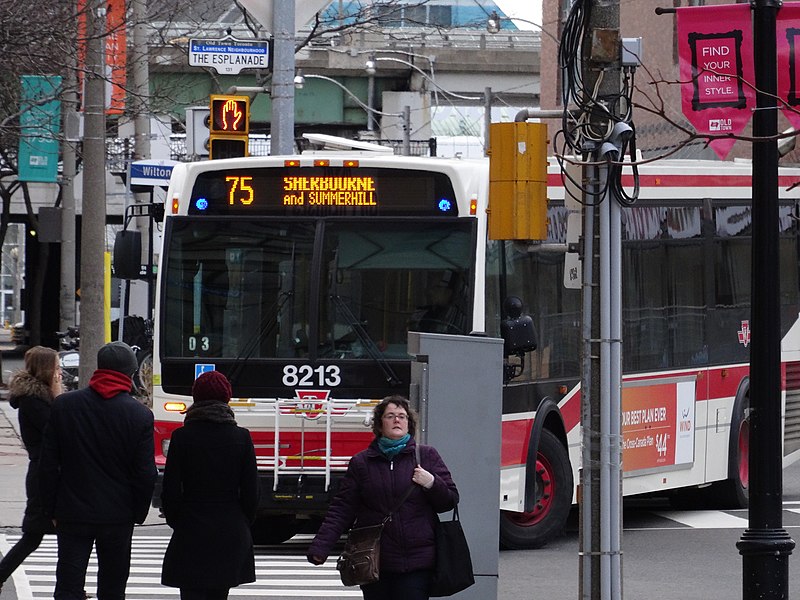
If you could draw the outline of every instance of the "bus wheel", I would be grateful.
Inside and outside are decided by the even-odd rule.
[[[152,407],[153,377],[153,360],[152,351],[148,350],[141,350],[137,355],[137,359],[139,364],[139,368],[136,374],[134,383],[137,389],[137,394],[141,401],[147,406]]]
[[[719,481],[705,487],[677,490],[671,494],[669,499],[672,507],[679,510],[720,509],[743,509],[749,506],[749,469],[750,421],[747,415],[748,404],[746,400],[732,422],[731,436],[730,469],[731,477],[723,481]]]
[[[567,450],[553,433],[544,429],[539,442],[536,466],[536,502],[532,512],[520,513],[501,510],[500,527],[500,543],[502,548],[511,550],[539,548],[562,533],[571,509],[572,499],[573,478]]]
[[[276,515],[259,517],[251,527],[254,545],[271,545],[280,544],[292,538],[298,531],[298,524],[296,518],[291,515]]]
[[[747,508],[749,503],[749,462],[750,426],[749,418],[741,414],[733,424],[735,428],[731,442],[734,446],[731,454],[733,463],[730,468],[734,475],[727,480],[713,485],[713,493],[716,500],[715,504],[720,508],[736,509]]]

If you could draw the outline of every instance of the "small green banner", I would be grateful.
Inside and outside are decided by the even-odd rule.
[[[58,169],[60,124],[61,120],[61,103],[57,96],[62,80],[60,76],[35,76],[23,75],[21,79],[21,110],[20,121],[21,131],[18,158],[18,177],[20,181],[53,183],[57,181]]]

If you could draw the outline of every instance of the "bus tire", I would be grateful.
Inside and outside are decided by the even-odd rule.
[[[292,538],[298,531],[298,524],[296,518],[292,515],[273,515],[258,517],[251,527],[254,545],[273,545],[280,544]]]
[[[151,349],[142,349],[137,354],[137,359],[139,367],[135,375],[135,384],[137,395],[145,405],[152,407],[153,377],[153,357]]]
[[[743,509],[749,506],[749,446],[750,440],[749,400],[746,396],[737,402],[731,425],[729,448],[729,478],[702,487],[677,490],[671,494],[669,499],[672,507],[679,510],[724,509]]]
[[[515,550],[539,548],[563,533],[572,505],[573,478],[567,450],[555,435],[545,428],[539,440],[536,469],[537,477],[537,491],[536,506],[532,512],[524,513],[501,511],[500,522],[500,544],[503,549]]]
[[[730,476],[727,480],[716,483],[712,486],[715,507],[727,509],[743,509],[749,506],[749,454],[750,436],[749,397],[744,397],[737,409],[731,424],[731,430],[729,460],[729,470]]]

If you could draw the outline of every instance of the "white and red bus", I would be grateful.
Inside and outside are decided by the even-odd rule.
[[[581,460],[580,387],[581,291],[564,287],[567,210],[560,177],[552,168],[549,177],[548,239],[540,243],[487,240],[488,160],[414,158],[367,150],[344,150],[277,157],[252,157],[175,165],[168,193],[156,297],[153,394],[157,462],[163,468],[172,432],[181,425],[194,378],[204,370],[219,369],[232,381],[236,420],[252,432],[262,479],[261,507],[254,532],[258,542],[281,542],[323,514],[351,456],[371,441],[369,417],[373,405],[389,393],[408,394],[411,370],[407,347],[408,330],[501,336],[505,299],[517,296],[538,331],[538,344],[521,362],[510,356],[502,398],[485,398],[486,402],[502,402],[501,544],[509,548],[537,547],[560,533],[573,503]],[[750,164],[666,160],[641,167],[641,199],[623,210],[623,461],[625,494],[668,493],[683,499],[703,494],[739,506],[747,502],[748,386],[750,287]],[[800,170],[781,170],[780,287],[783,343],[785,462],[800,456],[800,324],[798,209]]]

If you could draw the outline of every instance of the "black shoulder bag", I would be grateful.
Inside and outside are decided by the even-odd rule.
[[[469,547],[458,514],[458,505],[453,508],[453,520],[445,521],[439,519],[435,527],[436,557],[436,563],[429,593],[431,597],[441,597],[453,595],[469,587],[475,583]],[[417,446],[417,462],[421,465],[419,457],[419,446]]]
[[[450,596],[467,588],[475,583],[469,548],[458,514],[457,504],[453,511],[453,519],[448,521],[439,520],[435,528],[436,551],[436,564],[430,590],[430,596],[435,597]]]

